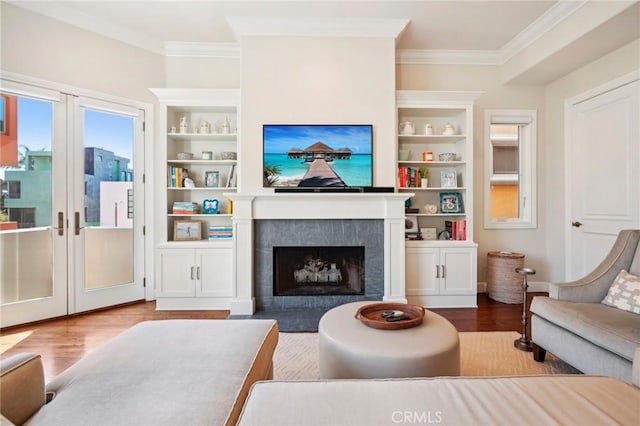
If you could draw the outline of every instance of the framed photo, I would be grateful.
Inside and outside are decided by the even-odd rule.
[[[219,212],[219,201],[216,199],[206,199],[204,200],[203,201],[203,208],[202,213],[205,214],[218,214]]]
[[[201,240],[202,232],[202,226],[200,221],[188,220],[174,220],[174,230],[173,241],[180,241]]]
[[[205,174],[204,178],[204,182],[206,187],[219,187],[220,185],[220,175],[219,171],[206,171]]]
[[[414,232],[418,233],[418,221],[416,216],[406,216],[405,219],[405,232],[413,233]]]
[[[457,172],[454,170],[445,170],[441,171],[441,187],[448,188],[453,188],[457,187]]]
[[[442,213],[462,213],[462,198],[460,192],[444,192],[440,194],[440,203],[441,207],[440,209]]]

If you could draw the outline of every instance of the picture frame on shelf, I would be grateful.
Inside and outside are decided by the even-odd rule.
[[[200,221],[194,220],[175,220],[174,224],[173,241],[187,241],[202,240],[202,225]]]
[[[206,199],[204,200],[203,201],[203,206],[202,213],[205,214],[218,214],[219,212],[219,201],[216,199]]]
[[[446,188],[456,188],[457,186],[457,174],[456,170],[442,170],[441,173],[441,187]]]
[[[418,232],[418,220],[416,216],[406,216],[405,219],[405,232],[407,233],[411,233]]]
[[[204,177],[204,181],[205,187],[219,187],[220,185],[220,175],[219,171],[205,171]]]
[[[463,206],[461,194],[458,192],[444,192],[440,194],[440,207],[441,213],[461,213]]]

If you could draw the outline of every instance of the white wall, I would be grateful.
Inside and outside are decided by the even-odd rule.
[[[239,176],[242,192],[262,191],[262,125],[266,123],[297,124],[372,124],[374,133],[374,184],[378,186],[393,186],[395,177],[395,41],[389,38],[303,37],[243,37],[241,44],[242,55],[241,102],[241,147],[242,165]]]
[[[571,225],[566,221],[565,201],[566,195],[565,181],[564,126],[564,102],[568,99],[636,70],[640,70],[640,38],[550,84],[545,88],[546,106],[546,124],[542,134],[545,140],[544,151],[539,152],[547,159],[547,167],[542,171],[546,176],[546,195],[539,207],[547,212],[544,214],[550,218],[545,229],[547,242],[546,255],[551,281],[561,281],[565,279],[565,264],[564,257],[566,228]]]
[[[208,58],[178,57],[167,57],[165,60],[165,82],[163,86],[155,86],[158,87],[191,88],[240,88],[241,64],[240,59]]]
[[[151,102],[155,100],[148,87],[162,87],[164,83],[164,57],[43,16],[3,2],[1,6],[0,63],[2,70],[113,95],[140,101]]]

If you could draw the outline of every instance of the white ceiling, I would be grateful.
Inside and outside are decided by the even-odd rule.
[[[140,40],[147,40],[150,45],[159,45],[169,42],[237,43],[226,18],[243,16],[299,19],[332,18],[406,19],[410,22],[398,40],[398,49],[499,50],[539,18],[554,5],[557,1],[478,1],[330,1],[305,0],[289,1],[214,1],[210,0],[170,1],[8,1],[13,4],[100,32],[112,32],[111,36],[121,38],[125,33]]]
[[[206,56],[239,57],[238,40],[233,25],[238,19],[284,23],[295,23],[298,28],[307,28],[322,20],[325,29],[343,31],[347,25],[359,26],[363,22],[373,26],[389,23],[408,23],[397,39],[397,62],[402,63],[451,63],[504,64],[530,44],[585,10],[606,15],[607,3],[624,16],[603,18],[601,23],[574,37],[565,37],[562,48],[535,67],[531,67],[520,83],[539,83],[559,76],[591,61],[640,36],[640,1],[632,0],[421,0],[363,0],[341,1],[336,0],[248,1],[184,0],[180,1],[156,0],[132,1],[114,0],[104,1],[88,0],[62,1],[0,0],[103,35],[167,56]]]

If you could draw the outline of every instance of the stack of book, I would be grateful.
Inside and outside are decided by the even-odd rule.
[[[181,167],[172,166],[168,166],[168,176],[167,174],[168,180],[168,187],[175,188],[180,188],[184,187],[184,179],[188,176],[185,169]]]
[[[174,202],[172,208],[172,213],[177,214],[192,215],[197,213],[198,207],[197,203],[191,202]]]
[[[425,176],[421,176],[419,169],[415,168],[407,167],[398,167],[398,186],[401,188],[416,187],[420,187],[420,179]]]
[[[445,220],[445,228],[451,237],[450,240],[467,240],[466,220],[457,220],[453,221]]]
[[[232,238],[232,226],[216,226],[214,227],[209,227],[208,239],[211,240]]]

